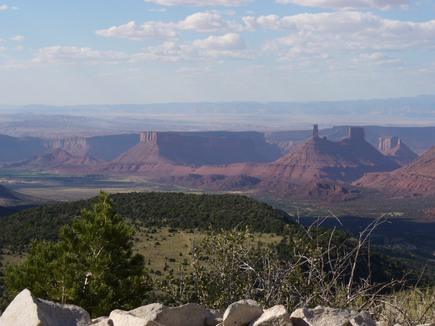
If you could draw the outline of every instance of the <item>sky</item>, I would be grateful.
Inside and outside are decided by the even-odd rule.
[[[339,100],[401,97],[435,93],[435,0],[76,0],[72,1],[40,0],[0,0],[0,104],[50,104],[57,105],[90,104],[153,103],[160,102],[301,101]]]

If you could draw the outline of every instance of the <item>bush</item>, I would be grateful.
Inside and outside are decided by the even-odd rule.
[[[192,258],[189,268],[182,269],[177,273],[171,273],[161,282],[159,290],[163,290],[165,294],[164,300],[170,303],[180,304],[188,302],[197,302],[213,308],[221,308],[242,298],[252,298],[267,306],[283,304],[290,310],[300,307],[322,305],[340,308],[372,309],[378,303],[376,299],[389,292],[393,291],[399,282],[390,278],[390,267],[396,268],[395,264],[379,259],[371,259],[377,255],[369,253],[368,237],[371,231],[366,229],[357,240],[332,230],[325,230],[315,227],[308,227],[302,232],[295,232],[294,227],[283,230],[284,238],[278,245],[265,245],[258,242],[249,230],[237,230],[217,232],[211,232],[209,236],[194,246]],[[383,272],[378,275],[372,275],[370,266],[376,270]],[[399,275],[402,269],[398,268],[395,273]],[[374,279],[383,280],[375,283]]]

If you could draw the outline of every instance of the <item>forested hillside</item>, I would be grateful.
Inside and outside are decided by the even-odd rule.
[[[279,233],[285,224],[292,223],[290,217],[284,212],[244,196],[232,195],[200,195],[176,193],[130,193],[111,195],[114,207],[118,214],[132,221],[137,221],[149,227],[160,227],[165,226],[184,229],[200,229],[205,230],[211,228],[217,230],[249,226],[252,231],[268,233]],[[90,207],[93,200],[68,203],[61,203],[42,206],[23,211],[0,219],[0,246],[6,246],[13,249],[24,249],[32,240],[39,239],[53,240],[57,238],[59,227],[70,223],[75,217],[79,216],[82,209]]]

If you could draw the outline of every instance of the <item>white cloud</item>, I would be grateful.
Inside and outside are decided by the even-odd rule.
[[[97,35],[110,38],[125,38],[135,40],[139,40],[147,38],[172,38],[178,36],[175,30],[175,26],[173,24],[161,22],[153,21],[145,22],[144,24],[140,25],[133,21],[127,23],[122,25],[110,27],[111,28],[98,30],[96,32]]]
[[[207,32],[220,31],[225,29],[229,27],[229,23],[225,21],[221,15],[215,12],[199,12],[191,15],[187,17],[182,21],[177,24],[179,29],[190,30],[200,32]]]
[[[435,48],[435,20],[424,22],[412,22],[386,19],[371,13],[364,13],[352,11],[337,11],[339,12],[325,13],[303,14],[280,17],[275,15],[254,17],[244,17],[243,19],[247,27],[251,30],[262,28],[272,30],[288,31],[287,35],[268,42],[266,48],[275,51],[281,50],[285,52],[285,56],[292,57],[303,54],[330,53],[336,51],[359,51],[372,50],[376,51],[389,50],[400,50],[424,48]]]
[[[4,4],[0,4],[0,12],[3,11],[9,10],[10,8],[10,7]]]
[[[276,0],[277,3],[284,4],[293,4],[310,7],[332,8],[335,9],[351,9],[372,8],[384,10],[388,10],[396,7],[403,8],[407,7],[410,3],[410,0]]]
[[[19,42],[23,41],[25,38],[23,35],[16,35],[10,38],[12,41]]]
[[[52,46],[39,49],[37,54],[32,61],[34,63],[75,63],[80,62],[99,63],[104,62],[109,63],[118,62],[127,58],[125,53],[114,51],[101,51],[89,48],[69,46]]]
[[[246,46],[240,35],[234,33],[230,33],[222,36],[209,36],[208,38],[201,40],[197,40],[193,42],[194,46],[201,49],[212,50],[238,50],[245,49]]]
[[[198,7],[207,6],[234,6],[234,7],[243,5],[251,1],[249,0],[144,0],[144,2],[157,4],[163,6],[194,6]]]
[[[151,46],[146,48],[140,53],[134,54],[131,59],[132,62],[141,61],[155,60],[167,62],[189,61],[206,60],[210,58],[229,58],[246,59],[250,57],[250,53],[246,50],[246,46],[242,38],[238,34],[231,33],[220,36],[210,36],[204,39],[199,39],[189,43],[170,41],[157,46]]]
[[[176,62],[181,61],[179,60],[187,59],[193,55],[193,51],[188,45],[184,44],[179,44],[173,41],[169,41],[157,46],[150,46],[144,49],[142,52],[132,55],[130,59],[131,62],[150,61]]]
[[[233,33],[229,33],[221,36],[210,36],[206,39],[196,40],[192,43],[193,48],[197,50],[200,57],[223,58],[228,58],[247,59],[251,57],[251,54],[246,51],[246,45],[244,41],[239,34]]]
[[[133,64],[145,61],[157,61],[168,62],[191,61],[206,60],[210,58],[232,58],[245,59],[249,57],[244,40],[237,34],[230,33],[220,36],[211,36],[204,39],[199,39],[192,42],[168,41],[156,46],[149,46],[145,48],[140,52],[130,53],[115,51],[103,51],[85,47],[65,46],[52,46],[39,49],[37,53],[31,61],[31,64],[74,64],[78,63],[99,64],[128,63]]]
[[[220,14],[216,12],[197,12],[180,21],[176,22],[147,21],[141,25],[133,21],[126,24],[111,27],[107,29],[103,29],[96,31],[97,35],[105,37],[119,38],[123,38],[135,40],[140,40],[150,38],[164,38],[168,39],[172,38],[176,38],[181,31],[191,31],[203,33],[206,32],[211,32],[238,31],[242,29],[242,25],[235,22],[228,21]]]

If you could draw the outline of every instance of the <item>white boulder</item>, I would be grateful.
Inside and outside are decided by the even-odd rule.
[[[257,319],[263,314],[263,310],[257,302],[253,300],[241,300],[231,304],[226,310],[223,317],[223,326],[239,326],[248,325]]]
[[[252,323],[252,326],[291,326],[293,325],[291,321],[290,315],[285,307],[281,305],[277,305],[264,311],[262,315],[258,319]]]
[[[91,322],[89,314],[82,308],[72,305],[63,305],[40,299],[34,298],[29,290],[26,289],[19,293],[6,309],[0,318],[0,326],[15,326],[19,325],[32,326],[88,326]]]
[[[112,322],[114,326],[155,326],[159,325],[170,326],[203,326],[214,317],[210,311],[200,305],[192,303],[172,308],[166,307],[161,304],[152,304],[135,309],[127,312],[119,310],[115,310],[110,314],[109,318]]]
[[[111,322],[113,326],[163,326],[155,321],[137,316],[129,312],[120,310],[115,310],[113,311],[112,311],[109,317],[109,326]]]

